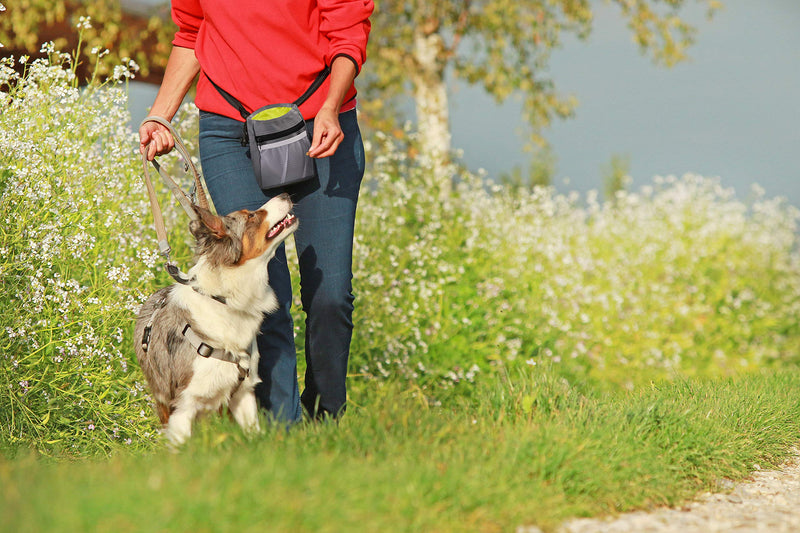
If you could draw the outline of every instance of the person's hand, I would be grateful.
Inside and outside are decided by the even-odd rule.
[[[314,120],[314,129],[312,143],[307,155],[313,158],[321,158],[328,157],[334,154],[344,137],[338,118],[338,112],[330,108],[323,107],[318,113]]]
[[[172,150],[174,146],[174,140],[171,134],[167,128],[156,122],[150,121],[143,124],[139,129],[140,145],[140,153],[147,156],[147,160],[152,161],[155,156],[166,154]]]

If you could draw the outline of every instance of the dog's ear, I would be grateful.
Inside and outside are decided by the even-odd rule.
[[[193,220],[190,224],[190,232],[198,239],[202,236],[212,236],[217,239],[221,239],[227,235],[227,230],[221,217],[215,215],[208,210],[198,206],[193,206],[198,216],[198,220]]]

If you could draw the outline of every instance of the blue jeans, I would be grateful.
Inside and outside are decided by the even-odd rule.
[[[255,210],[278,193],[287,192],[295,203],[294,211],[300,223],[294,235],[299,264],[302,307],[306,314],[305,350],[307,367],[303,395],[299,395],[293,321],[290,312],[292,301],[292,286],[284,246],[280,247],[268,266],[270,284],[276,293],[280,306],[277,312],[265,316],[257,341],[260,355],[259,376],[263,382],[256,387],[256,395],[262,407],[269,410],[280,421],[298,421],[302,416],[301,403],[312,417],[335,416],[344,410],[346,398],[346,374],[353,326],[352,255],[356,207],[365,164],[363,144],[354,109],[341,114],[339,118],[345,137],[333,156],[316,161],[318,177],[280,189],[262,190],[256,182],[248,148],[241,145],[242,122],[204,111],[200,111],[199,144],[202,169],[209,193],[219,214],[225,214],[241,209]],[[306,123],[308,134],[313,136],[313,120]]]

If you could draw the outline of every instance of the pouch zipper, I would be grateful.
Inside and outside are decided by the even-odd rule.
[[[269,134],[260,135],[256,136],[256,142],[259,144],[283,137],[287,136],[300,131],[305,128],[305,123],[306,122],[302,121],[291,127],[280,132],[273,133]]]

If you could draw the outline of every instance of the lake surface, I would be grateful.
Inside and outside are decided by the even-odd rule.
[[[650,183],[655,175],[681,175],[689,171],[720,179],[723,185],[734,188],[740,198],[747,199],[752,183],[760,184],[768,196],[785,196],[793,205],[800,206],[800,3],[796,0],[724,0],[725,8],[710,21],[705,20],[703,10],[691,7],[688,18],[700,28],[695,46],[690,49],[691,60],[670,69],[657,67],[639,53],[615,6],[593,1],[597,23],[588,41],[569,40],[553,55],[550,74],[562,92],[573,94],[581,101],[574,118],[556,122],[545,134],[557,158],[555,185],[560,191],[602,189],[603,170],[614,155],[628,157],[634,188]],[[520,103],[512,100],[500,106],[478,89],[457,84],[450,90],[453,146],[463,150],[463,161],[472,169],[484,168],[493,177],[517,167],[527,169],[531,155],[522,151]],[[153,100],[154,88],[134,83],[131,89],[131,110],[137,123]]]

